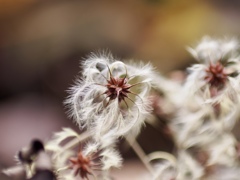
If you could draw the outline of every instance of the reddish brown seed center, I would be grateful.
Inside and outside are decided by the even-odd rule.
[[[120,102],[126,98],[127,96],[128,98],[128,93],[130,93],[129,89],[132,87],[129,83],[128,85],[126,78],[110,77],[110,80],[108,80],[106,85],[107,91],[106,89],[105,93],[110,100],[112,100],[118,98],[119,103]]]
[[[69,159],[72,164],[71,163],[70,169],[71,167],[74,171],[74,175],[77,176],[77,174],[80,174],[81,178],[87,178],[88,174],[92,174],[89,172],[90,166],[90,162],[91,164],[90,158],[86,157],[83,156],[81,152],[79,152],[77,157],[74,157]]]
[[[219,62],[215,63],[217,64],[210,64],[210,65],[206,70],[207,75],[206,75],[204,79],[213,87],[216,87],[217,89],[221,89],[225,84],[227,80],[227,74],[225,73],[224,66]]]
[[[225,71],[224,67],[219,61],[215,64],[210,64],[208,68],[206,70],[207,75],[206,75],[204,79],[210,84],[210,93],[211,97],[213,97],[217,95],[219,91],[220,90],[224,87],[227,80],[227,75]],[[221,109],[219,103],[215,103],[217,104],[213,104],[213,106],[216,116],[219,116]]]

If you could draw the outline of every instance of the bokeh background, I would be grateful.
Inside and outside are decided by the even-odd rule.
[[[238,37],[240,33],[240,1],[236,0],[127,0],[35,0],[0,0],[0,169],[7,167],[14,164],[13,155],[22,147],[28,144],[31,139],[39,138],[45,141],[51,137],[53,132],[61,130],[61,127],[69,126],[74,127],[73,123],[67,117],[62,103],[67,95],[66,91],[74,81],[80,70],[79,66],[80,60],[86,57],[91,52],[102,50],[110,50],[117,58],[139,60],[152,63],[163,75],[168,76],[173,70],[182,69],[194,62],[186,50],[186,46],[195,45],[202,36],[209,35],[216,37],[233,36]],[[172,147],[171,142],[157,130],[147,126],[139,138],[140,143],[146,152],[150,152],[154,150],[166,150],[170,151]],[[129,161],[124,171],[115,172],[122,179],[134,179],[136,174],[131,168],[143,168],[137,163]],[[129,159],[134,156],[131,151],[124,151],[123,155]],[[0,180],[8,179],[1,174]]]

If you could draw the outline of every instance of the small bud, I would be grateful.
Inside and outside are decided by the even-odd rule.
[[[19,160],[23,162],[30,163],[32,162],[32,157],[38,153],[40,151],[44,150],[44,148],[43,143],[39,140],[36,139],[31,142],[30,146],[26,147],[19,151],[18,156]]]

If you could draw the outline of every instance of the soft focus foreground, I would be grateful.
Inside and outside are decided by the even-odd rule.
[[[232,1],[186,1],[125,1],[117,2],[103,1],[97,3],[93,1],[63,1],[41,2],[23,0],[17,3],[10,1],[1,1],[0,10],[1,36],[0,49],[1,97],[0,116],[1,150],[1,168],[6,168],[14,164],[13,155],[23,147],[28,146],[31,141],[37,138],[46,143],[51,139],[54,132],[61,131],[62,127],[71,127],[79,134],[79,125],[91,129],[95,132],[92,136],[93,141],[99,141],[99,138],[114,129],[114,136],[124,136],[130,132],[131,136],[117,144],[116,150],[120,147],[124,160],[121,170],[114,170],[112,176],[116,179],[135,179],[144,178],[149,179],[152,167],[144,167],[141,162],[129,160],[137,157],[128,144],[133,145],[136,138],[146,154],[156,151],[173,153],[177,158],[160,153],[160,157],[170,157],[166,161],[158,163],[155,170],[157,178],[162,179],[161,174],[166,174],[167,179],[172,178],[176,169],[182,172],[177,178],[188,179],[183,175],[188,166],[193,166],[186,173],[189,179],[203,178],[218,179],[216,172],[220,174],[223,179],[233,179],[238,176],[238,130],[235,124],[238,118],[238,63],[237,44],[234,39],[224,40],[223,35],[233,35],[237,36],[240,28],[237,22],[239,15],[238,2]],[[78,126],[72,123],[65,115],[66,110],[61,103],[69,96],[67,92],[79,70],[79,60],[87,56],[90,52],[108,48],[118,58],[108,58],[114,60],[134,58],[137,65],[140,59],[152,63],[156,70],[168,75],[169,81],[148,72],[132,81],[127,81],[123,89],[128,85],[140,82],[145,84],[131,88],[131,92],[140,94],[140,98],[133,94],[129,94],[128,90],[121,91],[117,99],[113,92],[118,88],[112,89],[113,80],[108,83],[108,87],[100,87],[108,82],[102,78],[98,77],[93,89],[98,96],[96,102],[104,101],[97,109],[105,108],[117,113],[117,101],[121,101],[120,107],[122,114],[115,114],[112,122],[105,119],[108,124],[103,121],[105,116],[112,117],[104,112],[98,122],[94,122],[97,115],[91,113],[83,115],[93,120],[86,122],[85,118],[76,119],[76,115],[72,114]],[[128,72],[127,79],[138,70],[142,74],[143,70],[130,67],[131,63],[127,67],[127,72],[123,64],[108,65],[112,72],[117,65],[120,69],[115,76],[124,83],[123,79]],[[189,45],[194,48],[189,50],[198,61],[199,65],[195,65],[189,69],[186,81],[182,87],[185,74],[181,71],[171,71],[185,68],[190,63],[192,58],[184,48]],[[201,46],[192,46],[206,34],[219,36],[222,40],[204,38]],[[99,63],[104,70],[103,75],[109,78],[109,72],[106,68],[106,63]],[[66,103],[71,106],[84,107],[84,103],[75,105],[72,99]],[[149,105],[147,97],[151,96],[152,111],[145,107]],[[95,82],[96,77],[93,73],[91,79],[85,82]],[[179,165],[179,161],[185,161],[191,164]],[[148,76],[153,80],[157,84],[150,83]],[[141,127],[147,117],[146,127]],[[149,87],[155,87],[154,91],[149,92]],[[1,179],[8,179],[4,175],[0,175]],[[138,174],[132,173],[137,170],[142,172]],[[82,147],[75,147],[77,152]],[[82,99],[79,95],[77,103]],[[156,157],[156,153],[148,158]],[[179,95],[185,97],[179,100]],[[233,130],[237,138],[232,135]],[[101,150],[100,154],[106,152]]]

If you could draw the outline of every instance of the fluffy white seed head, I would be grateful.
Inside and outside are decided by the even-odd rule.
[[[231,57],[232,58],[237,56],[237,49],[239,48],[239,44],[237,40],[233,38],[229,39],[230,38],[221,39],[221,40],[210,38],[212,37],[206,36],[202,38],[202,39],[195,48],[187,48],[194,58],[200,62],[207,63],[207,64],[212,63],[213,63],[222,59]]]
[[[70,110],[70,114],[80,127],[86,127],[94,132],[96,138],[99,138],[106,133],[114,131],[116,135],[120,136],[125,134],[134,128],[136,132],[139,131],[141,125],[151,109],[148,97],[151,86],[151,78],[148,77],[152,72],[152,67],[149,65],[141,66],[143,65],[129,65],[115,60],[110,56],[101,55],[101,56],[92,55],[82,63],[83,70],[81,79],[77,80],[77,84],[70,89],[70,97],[65,101]],[[121,80],[124,85],[119,85]],[[119,90],[120,95],[116,95]],[[118,84],[114,81],[119,81]],[[122,92],[126,94],[121,94]]]
[[[204,108],[205,105],[211,105],[207,107],[214,109],[217,119],[221,119],[228,129],[232,129],[232,128],[235,123],[235,121],[239,115],[238,111],[239,103],[239,69],[239,56],[238,52],[239,48],[239,44],[237,40],[233,38],[231,39],[228,38],[220,40],[210,38],[206,36],[201,41],[194,49],[188,49],[191,53],[199,62],[188,69],[189,74],[187,77],[182,89],[180,93],[181,94],[180,101],[182,105],[190,111],[194,112]]]

